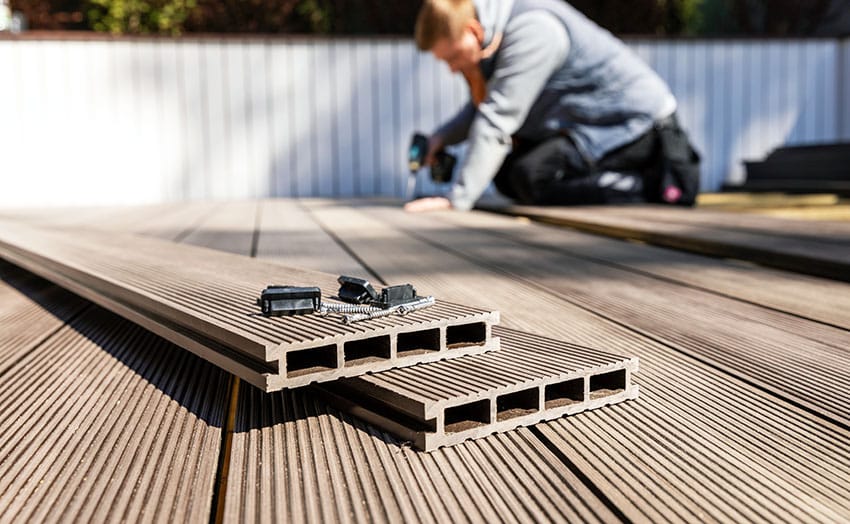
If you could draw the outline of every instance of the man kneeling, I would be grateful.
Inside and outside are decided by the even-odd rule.
[[[492,180],[501,193],[523,204],[550,205],[600,204],[647,202],[693,205],[699,189],[699,158],[676,119],[677,102],[664,81],[622,42],[561,0],[426,0],[419,14],[415,33],[417,46],[447,63],[453,72],[463,74],[470,87],[471,101],[454,117],[430,136],[427,163],[433,163],[434,155],[446,146],[469,140],[469,149],[448,198],[436,197],[420,199],[405,205],[410,212],[452,208],[470,210]]]

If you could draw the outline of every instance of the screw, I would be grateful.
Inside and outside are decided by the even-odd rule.
[[[318,311],[321,316],[326,316],[331,313],[348,314],[367,314],[378,311],[382,309],[368,305],[352,304],[330,303],[324,302]]]
[[[435,305],[435,300],[433,296],[429,296],[407,303],[385,309],[376,309],[372,311],[358,314],[348,314],[344,316],[343,323],[347,325],[357,322],[396,314],[400,316],[403,316],[411,312],[429,307]]]

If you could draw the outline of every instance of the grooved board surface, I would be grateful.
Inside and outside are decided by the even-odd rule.
[[[395,521],[426,522],[515,519],[557,519],[612,522],[617,520],[612,512],[530,432],[524,430],[425,454],[413,450],[407,443],[332,408],[305,389],[264,394],[245,384],[240,392],[233,438],[231,463],[226,484],[225,515],[228,519],[269,521],[310,519]],[[297,235],[290,246],[285,237],[260,231],[258,254],[288,263],[293,258],[338,274],[356,268],[357,262],[324,232],[302,206],[290,201],[267,201],[262,204],[264,217],[284,209],[288,220],[272,227],[311,232],[307,235]],[[208,247],[229,249],[233,235],[209,236]],[[247,230],[245,217],[229,226],[233,230]],[[324,503],[331,492],[334,504]]]
[[[803,223],[766,217],[727,217],[725,227],[711,226],[710,216],[725,214],[695,210],[638,209],[614,210],[599,208],[578,208],[521,206],[485,207],[486,209],[517,216],[523,216],[588,232],[621,238],[638,240],[657,245],[721,257],[742,259],[777,268],[844,281],[850,281],[850,246],[848,224],[840,222]],[[754,222],[756,227],[728,225],[730,220],[733,224]],[[790,224],[794,224],[792,232],[785,232]],[[704,214],[709,214],[709,218],[700,218]]]
[[[142,329],[98,308],[92,308],[63,328],[0,375],[0,409],[4,414],[0,422],[0,521],[111,521],[127,519],[172,519],[195,522],[207,522],[215,479],[228,380],[227,374]]]
[[[358,259],[330,256],[321,261],[333,273],[335,261],[347,267],[361,260],[376,281],[416,281],[440,298],[501,309],[506,326],[641,359],[639,400],[422,454],[391,436],[331,408],[305,390],[265,394],[244,383],[239,392],[228,477],[221,485],[228,520],[489,521],[603,520],[664,521],[840,522],[850,519],[850,431],[835,416],[792,401],[800,395],[799,387],[771,390],[753,380],[756,360],[730,360],[722,368],[711,361],[718,349],[735,347],[708,327],[715,317],[706,317],[700,343],[687,348],[685,336],[664,338],[656,334],[664,315],[638,329],[643,314],[628,316],[629,307],[648,313],[667,294],[684,317],[701,307],[717,308],[716,297],[725,296],[721,314],[746,313],[756,320],[738,326],[746,337],[766,328],[775,358],[786,356],[830,394],[816,356],[805,356],[811,345],[842,350],[845,330],[802,320],[807,317],[842,327],[841,299],[829,282],[639,246],[622,244],[615,250],[610,240],[514,222],[485,214],[413,216],[371,205],[353,209],[349,205],[310,201],[295,205],[302,213],[281,213],[313,224],[285,226],[305,233],[297,239],[317,253],[355,253]],[[193,225],[223,230],[223,235],[206,235],[206,246],[235,252],[267,249],[284,263],[292,253],[273,247],[284,238],[282,234],[263,248],[263,231],[248,243],[240,235],[255,237],[256,220],[265,223],[267,201],[261,207],[220,205],[215,213],[184,218],[160,208],[159,229],[191,240]],[[119,491],[143,508],[142,515],[163,515],[167,504],[198,508],[198,520],[209,521],[211,495],[162,483],[195,478],[190,461],[168,473],[168,481],[143,485],[145,492]],[[11,508],[25,517],[55,496],[46,491],[30,492],[24,484],[24,501]],[[621,289],[632,286],[641,301],[609,308]],[[166,389],[167,405],[179,411],[198,404]],[[141,443],[137,456],[146,456],[145,467],[158,470],[165,461]],[[191,367],[191,376],[173,381],[185,385],[185,396],[206,390],[191,384],[198,372]],[[193,443],[211,427],[195,421],[194,430],[179,432]],[[72,476],[57,499],[89,486]],[[38,470],[63,479],[65,469],[55,462]],[[4,387],[6,402],[24,403],[20,394]],[[101,228],[123,212],[113,211],[98,216]],[[824,298],[806,314],[807,293]],[[32,438],[21,445],[59,453]],[[0,456],[1,480],[11,464]],[[779,290],[801,290],[797,298],[780,294]],[[55,354],[59,346],[43,344],[45,353]],[[781,343],[785,332],[794,334],[793,343]],[[751,289],[734,289],[727,278]],[[797,315],[779,322],[781,311]],[[765,281],[765,289],[755,290],[752,283]],[[176,444],[154,441],[161,450]],[[21,375],[24,386],[37,375]],[[795,384],[817,390],[816,382]],[[2,480],[20,491],[23,484]],[[150,430],[171,425],[149,423]],[[69,402],[84,397],[72,391]]]
[[[382,208],[356,209],[324,202],[310,202],[315,217],[352,245],[357,245],[359,255],[385,278],[405,278],[414,273],[427,282],[439,282],[445,296],[465,295],[467,287],[487,290],[488,303],[501,309],[505,327],[532,331],[578,344],[603,347],[612,352],[639,356],[642,368],[636,379],[641,388],[640,400],[537,426],[548,442],[600,490],[627,517],[638,522],[649,519],[685,522],[701,519],[771,521],[782,520],[845,520],[850,517],[850,489],[843,480],[850,472],[850,431],[741,380],[737,370],[721,371],[609,319],[561,298],[561,294],[533,281],[519,280],[495,270],[504,254],[495,249],[488,255],[462,256],[439,240],[414,238],[410,232],[433,224],[436,215],[412,216]],[[404,252],[417,252],[418,259],[390,260],[380,257],[383,242]],[[466,237],[465,247],[499,246],[486,236]],[[548,427],[570,426],[571,438],[553,439]],[[528,255],[525,266],[546,273],[553,269],[539,265],[540,257]],[[570,258],[551,257],[565,267],[574,262]],[[439,259],[442,272],[427,271]],[[526,248],[510,244],[510,248],[520,253]],[[401,224],[413,224],[415,229],[400,228]],[[791,345],[785,350],[792,353],[798,350]],[[589,246],[596,238],[587,236]]]
[[[725,296],[850,330],[850,284],[837,281],[762,267],[739,261],[711,258],[671,249],[601,237],[592,237],[563,227],[532,224],[525,220],[484,213],[465,213],[434,217],[443,230],[473,230],[491,237],[495,243],[502,239],[555,254],[617,268]]]
[[[315,387],[325,394],[330,404],[413,442],[418,449],[427,451],[549,420],[638,398],[638,387],[632,383],[639,366],[639,361],[523,332],[497,328],[504,349],[489,354],[412,367],[348,379]]]
[[[442,223],[433,217],[426,223],[401,217],[392,222],[415,235],[477,260],[490,259],[489,265],[507,278],[526,281],[557,293],[571,302],[720,368],[728,370],[783,397],[846,424],[850,423],[850,391],[841,385],[850,382],[850,332],[799,318],[795,316],[664,281],[576,256],[576,252],[589,253],[591,249],[579,247],[568,252],[532,246],[523,241],[529,236],[522,233],[500,236],[493,236],[456,227],[444,227],[454,219],[450,216]],[[840,282],[832,287],[832,293],[850,299],[850,285]],[[375,210],[376,215],[387,218],[396,214],[394,210]],[[847,311],[837,311],[836,315],[847,315]],[[637,252],[641,246],[631,246]]]
[[[59,232],[27,226],[18,222],[0,222],[0,248],[2,255],[131,319],[268,391],[405,365],[484,352],[498,347],[498,341],[491,339],[489,326],[498,322],[498,313],[438,301],[435,306],[402,317],[395,315],[344,326],[338,319],[312,315],[276,318],[263,318],[254,302],[260,291],[270,284],[321,286],[326,297],[339,287],[333,275],[268,264],[238,256],[136,236],[73,229]],[[395,352],[395,340],[399,335],[437,329],[441,335],[436,346],[425,352]],[[311,368],[295,375],[286,367],[294,351],[318,348],[330,355]],[[444,333],[458,325],[485,325],[482,335],[453,345]],[[367,339],[387,346],[371,358],[354,359],[359,350],[352,342]],[[201,242],[205,234],[228,234],[226,229],[198,230],[183,240]],[[211,220],[227,224],[229,212],[240,212],[239,206],[215,213]],[[244,251],[254,240],[239,235],[235,250]]]
[[[347,415],[335,411],[303,390],[292,390],[266,395],[248,386],[240,394],[239,415],[235,430],[225,517],[232,520],[287,521],[325,521],[432,522],[561,520],[570,521],[616,521],[614,516],[532,433],[524,429],[430,453],[415,451],[410,446]]]
[[[67,321],[85,308],[88,304],[78,297],[0,259],[0,373],[13,366],[15,362],[46,340]]]
[[[7,312],[26,302],[25,318],[0,317],[0,351],[5,358],[15,352],[16,359],[4,359],[0,371],[0,410],[4,415],[0,422],[0,522],[43,522],[143,520],[173,520],[208,523],[218,463],[226,395],[229,381],[227,374],[155,336],[47,282],[0,261],[0,310]],[[103,210],[99,210],[97,222],[86,226],[115,227],[123,213],[110,212],[111,221],[103,222]],[[148,221],[121,224],[121,229],[145,230]],[[86,213],[62,213],[62,223],[69,216],[78,219]],[[180,220],[192,218],[183,207]]]

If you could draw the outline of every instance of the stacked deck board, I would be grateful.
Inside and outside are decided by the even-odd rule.
[[[623,357],[514,330],[496,328],[503,345],[500,352],[404,368],[342,380],[317,387],[338,407],[413,442],[420,449],[428,451],[497,433],[637,398],[639,387],[632,382],[632,374],[638,371],[638,359]]]
[[[435,306],[403,317],[394,315],[346,326],[335,318],[313,315],[273,318],[264,317],[254,302],[260,291],[270,284],[319,286],[325,291],[338,289],[335,276],[264,263],[239,256],[142,237],[76,229],[59,231],[29,226],[14,222],[1,222],[0,227],[0,256],[120,315],[190,351],[266,391],[292,387],[406,365],[463,356],[498,349],[498,339],[493,338],[491,326],[498,322],[498,313],[439,301]]]
[[[6,224],[0,231],[0,250],[7,258],[192,351],[266,391],[350,377],[454,357],[479,354],[499,347],[500,339],[492,335],[492,325],[498,322],[498,314],[446,303],[406,317],[383,317],[351,326],[317,315],[269,318],[259,315],[250,300],[254,291],[284,274],[287,283],[333,287],[334,276],[269,265],[242,257],[133,236],[76,229],[56,233],[39,227]],[[467,369],[480,379],[466,390],[410,410],[410,391],[390,390],[378,375],[334,384],[323,391],[348,410],[354,397],[361,415],[377,421],[375,411],[415,417],[417,423],[406,427],[394,420],[383,427],[413,441],[420,449],[428,450],[637,397],[637,387],[631,386],[630,373],[637,371],[637,361],[512,331],[512,351],[464,361],[458,367],[435,367],[426,384],[435,391],[447,389]],[[432,368],[415,369],[401,377],[432,372]]]

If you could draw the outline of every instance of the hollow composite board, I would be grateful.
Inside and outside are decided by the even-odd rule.
[[[595,490],[631,521],[691,522],[699,520],[774,522],[779,520],[818,522],[850,519],[850,430],[793,405],[742,380],[575,305],[543,286],[511,278],[492,269],[503,255],[494,251],[483,257],[462,257],[438,244],[416,238],[396,227],[406,217],[423,228],[435,218],[410,216],[398,211],[391,222],[371,215],[371,211],[328,202],[306,202],[314,217],[355,250],[361,259],[386,279],[407,279],[416,274],[422,283],[440,289],[442,295],[455,300],[477,289],[487,289],[487,300],[503,312],[503,324],[510,328],[538,332],[557,339],[640,357],[641,371],[636,377],[641,389],[641,399],[535,426],[532,431],[543,437],[549,448],[594,486]],[[547,427],[569,427],[572,433],[566,438],[551,439]],[[382,255],[388,247],[417,256],[388,259]],[[540,260],[529,255],[527,264],[534,269]],[[436,263],[452,271],[433,272]],[[491,240],[483,236],[471,241],[487,244]],[[488,442],[489,437],[469,444]],[[589,245],[596,239],[587,235]]]
[[[252,520],[262,522],[314,520],[392,522],[533,521],[550,520],[619,522],[608,507],[529,431],[522,429],[507,435],[467,443],[428,454],[418,452],[403,441],[332,408],[308,390],[288,390],[267,395],[244,383],[237,403],[224,510],[226,520]],[[293,265],[293,261],[335,273],[357,272],[367,276],[368,272],[319,227],[294,201],[262,201],[261,222],[257,237],[257,255]],[[228,204],[202,225],[198,233],[208,230],[228,233],[189,235],[186,241],[202,241],[207,247],[235,252],[250,232],[250,210]]]
[[[4,437],[0,449],[0,522],[79,522],[134,520],[175,520],[207,523],[210,519],[230,377],[219,369],[122,319],[16,267],[0,261],[0,308],[26,306],[23,318],[1,317],[0,322],[0,353],[14,352],[14,358],[4,360],[0,374],[0,407],[4,414],[0,429]],[[168,209],[147,217],[135,211],[124,227],[144,230]],[[198,218],[181,207],[176,222],[192,224]],[[111,210],[107,223],[116,228],[126,210]],[[170,227],[154,233],[173,237]],[[72,214],[78,221],[84,213]],[[65,220],[63,215],[50,220]]]
[[[47,230],[15,222],[1,222],[0,227],[0,255],[9,260],[135,322],[267,391],[293,387],[407,365],[485,352],[498,347],[498,340],[491,336],[491,325],[498,323],[498,313],[439,301],[434,307],[402,317],[392,316],[344,326],[339,320],[312,315],[278,318],[263,318],[253,301],[268,284],[319,285],[328,295],[339,286],[332,275],[269,264],[239,256],[137,236],[75,229]],[[413,346],[399,344],[399,338],[417,341]]]
[[[500,351],[451,361],[426,364],[347,379],[316,387],[338,408],[358,416],[413,443],[419,450],[428,451],[497,433],[638,398],[638,386],[631,381],[639,366],[639,359],[624,357],[519,331],[496,327],[503,347]]]
[[[781,235],[785,221],[760,216],[760,221],[774,221],[773,235],[762,230],[748,231],[737,228],[718,228],[685,221],[651,220],[651,216],[618,214],[595,208],[553,208],[529,206],[482,206],[482,208],[504,214],[526,217],[546,223],[570,227],[580,231],[625,239],[641,241],[656,245],[707,255],[745,260],[776,268],[843,281],[850,281],[850,244],[847,240],[848,234],[844,228],[839,228],[840,238],[829,234],[814,237],[810,234]],[[752,220],[750,216],[735,218],[743,223]],[[827,226],[819,225],[822,230]]]
[[[602,316],[760,386],[781,397],[843,424],[850,424],[850,392],[842,385],[850,381],[850,331],[679,284],[594,260],[595,241],[560,242],[560,236],[552,234],[550,242],[528,243],[536,235],[537,225],[507,234],[491,234],[489,230],[499,230],[500,220],[494,220],[490,228],[476,230],[450,226],[456,219],[450,214],[430,217],[426,222],[413,217],[396,216],[394,210],[373,210],[376,216],[403,229],[406,234],[442,246],[471,260],[480,261],[505,278],[524,281],[546,293],[555,293],[583,309]],[[847,293],[850,287],[842,282],[834,282],[834,293]],[[669,263],[662,257],[657,263]]]

